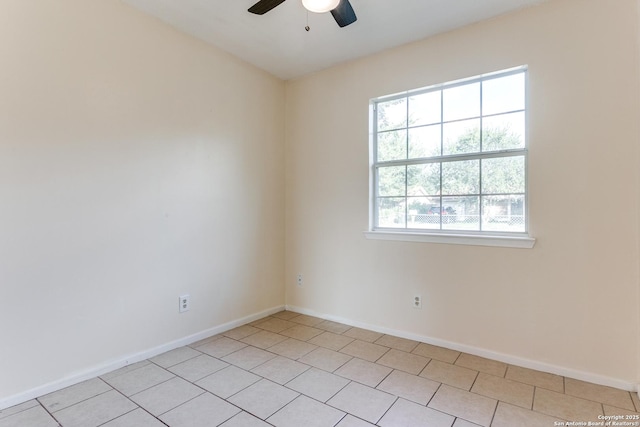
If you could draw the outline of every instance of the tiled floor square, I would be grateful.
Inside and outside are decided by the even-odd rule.
[[[630,393],[625,391],[572,379],[567,377],[565,380],[565,394],[599,402],[620,408],[635,411],[635,407],[631,398]]]
[[[492,427],[530,427],[553,426],[557,426],[562,425],[562,420],[550,416],[535,412],[502,402],[499,401],[492,425]]]
[[[376,363],[389,367],[417,375],[422,371],[429,361],[430,359],[417,355],[394,349],[391,349],[380,358]]]
[[[267,419],[267,421],[277,427],[333,427],[346,415],[345,413],[305,396],[299,396],[294,400],[283,408]]]
[[[323,330],[337,334],[341,334],[345,332],[351,328],[350,326],[340,323],[327,320],[324,321],[314,326],[319,329],[323,329]]]
[[[130,397],[133,401],[153,415],[158,416],[204,393],[204,390],[181,378],[177,377],[143,391]]]
[[[627,410],[607,405],[603,405],[604,411],[604,415],[610,415],[608,416],[617,415],[640,415],[640,413],[639,412]]]
[[[534,401],[533,410],[545,414],[567,420],[572,420],[597,421],[598,415],[603,415],[603,411],[602,404],[595,402],[555,392],[540,388],[536,388],[534,396]]]
[[[225,336],[235,340],[242,340],[242,339],[259,332],[263,330],[250,325],[242,325],[242,326],[232,329],[222,334]]]
[[[166,427],[165,424],[160,421],[155,417],[151,415],[143,409],[139,408],[121,416],[101,426],[102,427]]]
[[[229,366],[196,382],[197,385],[222,398],[227,398],[235,394],[254,383],[260,380],[260,377],[256,375],[241,369],[234,366]]]
[[[222,360],[246,370],[250,370],[258,366],[277,356],[276,355],[252,346],[247,346],[222,358]]]
[[[284,320],[290,320],[291,318],[299,316],[299,313],[298,313],[291,311],[282,311],[270,316],[273,317],[278,318]]]
[[[335,374],[374,388],[384,380],[392,371],[392,369],[387,367],[363,360],[358,358],[354,358],[334,372]]]
[[[324,332],[323,330],[300,324],[297,325],[280,332],[283,335],[296,339],[303,341],[307,341],[316,336]]]
[[[297,324],[286,320],[278,318],[268,318],[264,320],[254,323],[253,326],[275,333],[279,333],[284,330],[292,327]]]
[[[636,412],[640,412],[640,398],[638,395],[638,393],[631,393],[631,396],[634,403]],[[638,392],[640,393],[640,389]]]
[[[481,372],[500,377],[504,377],[506,372],[507,366],[505,363],[465,353],[462,353],[455,363],[456,366],[461,366]]]
[[[526,384],[486,374],[481,372],[478,376],[470,392],[472,392],[496,399],[508,403],[528,409],[532,409],[533,401],[534,387]]]
[[[543,388],[561,393],[564,393],[564,378],[561,376],[529,369],[515,366],[509,364],[505,378]]]
[[[396,397],[378,390],[354,382],[353,381],[327,402],[329,405],[351,414],[357,417],[374,424],[379,420],[392,405],[395,401]]]
[[[421,405],[401,399],[398,399],[377,424],[382,427],[430,427],[435,426],[442,427],[448,427],[453,425],[454,417]]]
[[[319,318],[312,316],[301,314],[301,315],[294,317],[293,317],[289,319],[292,323],[293,322],[312,327],[324,321],[324,319]]]
[[[380,358],[389,350],[389,348],[368,342],[358,340],[357,339],[340,350],[341,354],[342,353],[348,354],[355,357],[373,362],[377,361]]]
[[[155,357],[150,359],[150,361],[164,368],[167,368],[198,356],[202,354],[202,353],[192,348],[187,346],[183,346],[173,350],[166,352]]]
[[[498,401],[446,385],[442,385],[438,390],[428,405],[429,407],[483,426],[488,427],[490,424]]]
[[[468,421],[464,420],[460,418],[456,418],[454,422],[453,427],[479,427],[478,424],[475,424]],[[515,425],[512,427],[520,427]]]
[[[338,351],[347,345],[354,341],[354,339],[349,337],[329,332],[324,332],[308,341],[309,343],[324,347],[336,351]]]
[[[192,348],[196,348],[205,344],[207,344],[216,340],[225,337],[221,334],[215,334],[217,335],[210,336],[206,338],[196,341],[188,345],[188,346]]]
[[[224,423],[219,426],[221,427],[271,427],[271,425],[248,413],[243,411],[229,420]]]
[[[263,379],[229,398],[229,402],[256,416],[261,419],[265,420],[297,397],[298,393],[268,380]]]
[[[209,355],[217,358],[221,358],[227,355],[247,346],[247,344],[231,339],[227,337],[223,337],[216,340],[205,344],[196,348],[196,350],[200,351]]]
[[[278,356],[253,369],[252,372],[263,377],[282,385],[292,380],[310,368],[310,366],[297,362],[287,358]]]
[[[65,427],[96,427],[123,415],[136,409],[136,405],[117,391],[112,390],[76,404],[56,412],[55,416],[60,423]]]
[[[454,386],[469,391],[479,372],[476,371],[436,360],[431,360],[425,368],[419,375],[434,381]]]
[[[460,355],[460,352],[441,347],[436,346],[424,343],[420,343],[412,352],[414,354],[421,355],[421,356],[452,364],[457,360]]]
[[[203,378],[228,366],[229,364],[206,354],[202,354],[199,356],[168,368],[169,371],[189,381],[194,382]]]
[[[395,395],[422,405],[426,405],[431,399],[441,384],[430,380],[400,371],[394,371],[383,380],[376,388],[390,394]]]
[[[265,349],[276,345],[288,339],[287,337],[268,331],[264,330],[260,330],[260,332],[251,335],[243,339],[242,338],[242,342],[258,348]]]
[[[0,410],[0,419],[7,417],[26,410],[40,405],[38,401],[34,399],[22,403],[2,410]]]
[[[330,372],[334,371],[353,358],[345,354],[340,353],[324,348],[318,348],[298,360],[301,362]]]
[[[329,373],[315,368],[311,368],[285,385],[287,387],[319,401],[326,402],[348,384],[349,380],[334,374]]]
[[[149,364],[138,369],[136,369],[105,381],[126,396],[130,396],[168,380],[174,377],[175,375],[153,364]]]
[[[411,340],[397,337],[389,335],[384,335],[374,342],[376,344],[399,350],[406,352],[410,352],[416,348],[420,344],[416,341]]]
[[[360,419],[348,414],[341,422],[336,425],[336,427],[375,427],[374,425],[370,423]]]
[[[257,325],[271,319],[274,319],[281,320],[271,316],[268,316],[254,320],[246,324],[248,325],[257,327]]]
[[[103,380],[107,381],[118,376],[125,374],[151,364],[150,360],[145,360],[136,363],[130,364],[121,368],[107,373],[100,376]]]
[[[51,417],[43,407],[38,405],[22,411],[19,411],[5,417],[0,418],[0,427],[57,427],[58,423]]]
[[[290,358],[295,360],[301,358],[312,351],[318,347],[314,345],[303,341],[302,341],[291,338],[287,338],[287,339],[273,346],[268,348],[269,351],[277,354],[281,356]]]
[[[50,412],[55,412],[95,396],[111,390],[113,388],[99,378],[94,378],[41,397],[37,400]]]
[[[190,427],[217,426],[240,412],[239,409],[225,401],[209,393],[205,393],[162,415],[160,419],[172,427]]]
[[[358,340],[369,342],[374,342],[382,337],[384,334],[368,330],[355,327],[352,327],[342,334],[344,335]]]

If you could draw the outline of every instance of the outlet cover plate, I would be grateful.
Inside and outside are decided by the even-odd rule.
[[[186,294],[185,295],[181,295],[179,298],[179,313],[183,313],[189,311],[190,307],[190,295]]]

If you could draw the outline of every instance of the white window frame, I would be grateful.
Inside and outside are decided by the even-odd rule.
[[[528,175],[528,156],[529,144],[528,131],[529,127],[528,82],[528,69],[526,65],[509,69],[445,83],[383,97],[370,100],[370,181],[369,214],[369,230],[364,233],[368,239],[437,243],[524,248],[532,248],[535,244],[535,240],[529,233],[530,227]],[[402,165],[433,163],[441,163],[454,160],[481,159],[514,156],[524,156],[525,170],[525,191],[524,198],[525,232],[444,230],[404,228],[389,228],[377,227],[377,201],[378,197],[377,170],[381,166],[393,164]],[[525,138],[524,148],[487,152],[453,155],[444,155],[428,159],[410,159],[387,162],[377,162],[377,139],[378,131],[377,104],[450,88],[516,74],[524,72],[525,80]],[[480,216],[483,208],[479,206]],[[481,111],[480,120],[484,117]]]

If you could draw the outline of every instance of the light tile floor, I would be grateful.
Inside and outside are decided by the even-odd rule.
[[[163,427],[256,427],[265,426],[288,427],[453,427],[491,426],[496,427],[534,427],[559,426],[567,422],[598,422],[601,415],[640,416],[640,401],[635,394],[519,367],[439,347],[374,332],[291,312],[284,311],[224,333],[126,367],[0,412],[0,427]]]

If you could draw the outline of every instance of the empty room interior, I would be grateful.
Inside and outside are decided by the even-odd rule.
[[[344,0],[330,13],[308,12],[299,0],[287,0],[261,15],[247,11],[256,1],[0,0],[0,427],[291,426],[385,427],[553,426],[579,422],[640,423],[640,0],[563,0],[422,1]],[[505,123],[515,137],[493,138],[497,122]],[[418,108],[436,98],[434,119]],[[353,11],[356,21],[336,25]]]

